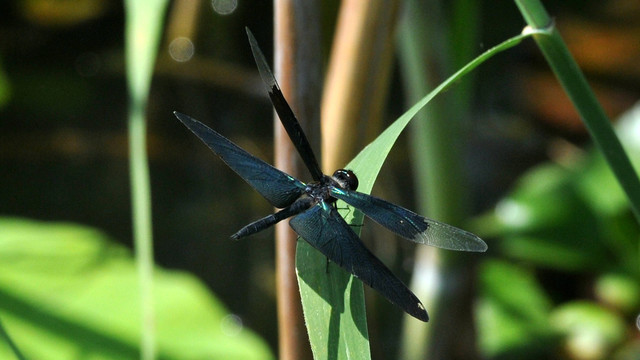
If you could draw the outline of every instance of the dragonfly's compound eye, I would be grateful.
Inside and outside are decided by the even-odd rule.
[[[339,169],[334,172],[333,177],[336,181],[338,181],[341,186],[345,189],[355,191],[358,187],[359,182],[357,177],[353,171],[344,169]]]

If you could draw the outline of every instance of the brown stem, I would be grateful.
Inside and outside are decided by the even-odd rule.
[[[394,33],[399,6],[399,0],[372,1],[344,0],[341,5],[327,73],[322,105],[323,160],[322,165],[324,171],[329,172],[342,167],[365,145],[379,133],[381,115],[386,99],[393,55]]]
[[[285,97],[289,103],[313,145],[318,142],[319,127],[320,79],[320,66],[321,62],[320,41],[319,5],[314,1],[297,2],[288,0],[276,0],[274,14],[275,74]],[[303,317],[295,270],[295,253],[297,236],[288,225],[288,221],[276,224],[276,280],[278,297],[277,302],[279,330],[279,358],[285,360],[312,359]],[[304,170],[293,146],[277,118],[275,123],[275,166],[292,175],[304,179],[309,177],[308,171]]]

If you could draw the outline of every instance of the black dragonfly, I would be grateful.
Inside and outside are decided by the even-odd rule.
[[[395,233],[414,242],[451,250],[481,252],[487,250],[487,245],[476,235],[449,225],[423,217],[409,210],[376,197],[355,191],[358,186],[358,179],[352,171],[343,169],[336,170],[331,177],[322,173],[309,143],[297,119],[284,97],[253,35],[247,27],[249,42],[260,74],[268,89],[269,96],[284,127],[311,174],[313,181],[306,184],[253,156],[229,140],[197,120],[175,111],[174,115],[231,168],[275,207],[281,210],[247,225],[231,236],[234,240],[245,237],[265,229],[291,216],[290,225],[297,234],[326,256],[331,261],[337,264],[383,295],[391,302],[419,320],[428,321],[428,315],[422,303],[388,268],[365,247],[357,235],[339,214],[335,204],[338,199],[360,210],[368,217]]]

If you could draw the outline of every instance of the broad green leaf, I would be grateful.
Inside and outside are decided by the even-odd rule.
[[[0,319],[6,331],[27,359],[140,359],[140,327],[139,287],[134,260],[129,251],[95,229],[75,224],[41,222],[16,218],[0,218]],[[165,359],[273,359],[264,342],[244,327],[238,317],[228,313],[199,280],[187,273],[156,268],[154,272],[154,298],[156,311],[157,343],[159,357]],[[3,340],[0,350],[0,359],[15,359]]]
[[[296,257],[296,266],[307,327],[315,359],[348,359],[353,354],[357,354],[358,358],[365,359],[370,357],[368,345],[363,291],[361,281],[354,281],[350,274],[332,264],[328,267],[326,258],[303,241],[298,241]],[[524,33],[507,40],[482,54],[458,71],[417,103],[391,125],[377,138],[360,152],[346,167],[354,171],[360,180],[358,191],[370,194],[376,178],[389,152],[400,134],[412,118],[438,94],[460,79],[466,74],[491,57],[518,44],[521,40],[535,33],[544,33],[541,31]],[[346,219],[351,224],[362,224],[362,214],[356,211],[350,211]],[[334,343],[338,339],[345,343]]]

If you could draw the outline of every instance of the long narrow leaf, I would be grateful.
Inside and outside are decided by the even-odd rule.
[[[298,243],[296,261],[306,261],[297,267],[303,306],[308,327],[310,340],[316,359],[349,359],[358,354],[359,349],[368,345],[363,291],[361,281],[355,281],[350,274],[331,263],[327,264],[326,258],[301,239]],[[542,33],[544,30],[534,30],[511,38],[485,52],[466,65],[418,102],[392,124],[375,140],[362,150],[346,167],[357,173],[360,183],[358,191],[370,193],[376,178],[388,154],[399,135],[416,113],[429,103],[431,99],[489,58],[518,44],[524,39],[535,33]],[[362,224],[362,213],[352,211],[345,217],[350,224]]]

